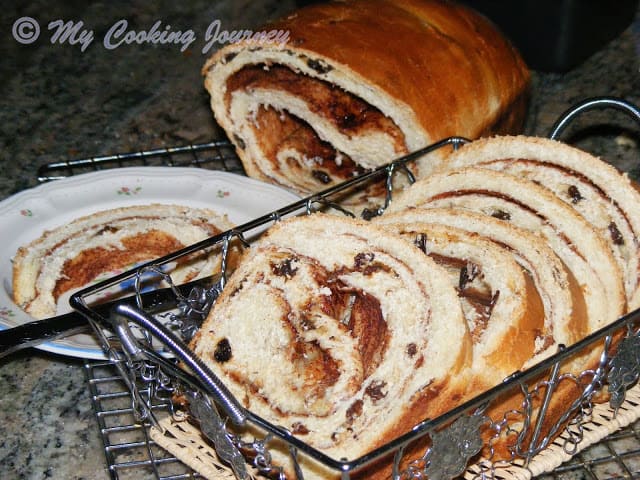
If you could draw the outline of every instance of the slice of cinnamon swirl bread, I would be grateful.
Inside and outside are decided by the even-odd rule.
[[[557,279],[541,279],[517,262],[513,250],[504,243],[498,243],[476,233],[449,225],[421,222],[419,209],[413,209],[403,214],[382,216],[388,228],[415,242],[424,252],[447,270],[461,300],[474,345],[473,364],[473,378],[469,383],[469,394],[473,395],[499,384],[508,376],[521,369],[535,357],[556,353],[559,343],[570,344],[578,340],[586,329],[575,328],[577,323],[563,322],[566,316],[546,319],[546,312],[562,311],[567,305],[556,305],[557,298],[552,295],[554,302],[549,302],[549,289],[560,286]],[[563,296],[571,309],[571,294],[565,289]],[[548,320],[560,320],[557,325]],[[542,301],[547,296],[547,305]]]
[[[529,230],[544,238],[559,257],[571,271],[579,284],[585,299],[588,318],[588,331],[592,332],[618,318],[626,311],[626,299],[620,268],[606,240],[571,206],[561,200],[551,191],[532,181],[499,171],[471,167],[438,173],[417,182],[402,192],[390,205],[387,212],[395,212],[411,207],[431,208],[436,207],[455,207],[477,212]]]
[[[445,271],[408,240],[371,224],[336,216],[315,214],[279,222],[246,253],[190,347],[227,385],[241,402],[259,416],[282,426],[331,457],[355,459],[414,427],[419,421],[445,412],[463,398],[472,352],[470,338],[457,294]],[[329,474],[303,459],[305,478],[330,478]],[[386,478],[391,460],[367,473],[367,478]]]
[[[473,340],[473,360],[467,394],[471,398],[501,383],[507,377],[557,352],[561,345],[570,345],[584,336],[587,330],[584,301],[576,282],[555,254],[545,242],[532,233],[491,217],[461,209],[447,208],[412,208],[395,213],[376,217],[376,221],[415,241],[427,255],[446,267],[461,299]],[[486,413],[493,420],[500,423],[504,414],[521,408],[522,399],[520,390],[515,389],[490,402]],[[508,439],[502,438],[497,442],[494,430],[488,429],[483,431],[486,446],[491,442],[493,451],[500,451],[502,458],[508,458]],[[491,457],[489,449],[485,447],[483,454]]]
[[[483,214],[459,208],[421,208],[417,207],[386,214],[375,218],[375,223],[408,225],[424,223],[440,225],[442,227],[470,232],[494,243],[503,253],[508,255],[522,267],[534,285],[544,310],[544,324],[538,333],[533,356],[516,368],[529,366],[557,352],[560,345],[570,345],[585,336],[588,330],[586,309],[582,291],[573,275],[543,238],[525,229]],[[463,275],[462,268],[466,268],[465,262],[461,262],[460,275]],[[507,359],[507,363],[511,363],[512,359]]]
[[[629,178],[604,161],[586,152],[560,142],[542,138],[519,136],[502,136],[477,141],[467,145],[449,158],[444,168],[451,169],[473,166],[503,171],[534,181],[553,191],[558,197],[579,212],[607,241],[624,275],[625,290],[630,309],[640,308],[640,193],[631,183]]]
[[[76,220],[49,231],[18,250],[13,260],[13,295],[15,303],[36,319],[56,315],[58,297],[66,292],[80,287],[94,280],[101,275],[157,258],[233,227],[232,223],[224,216],[210,210],[172,205],[151,204],[106,210]],[[199,273],[212,274],[219,260],[218,255],[201,255],[179,265],[171,274],[174,282],[180,283],[195,278]]]

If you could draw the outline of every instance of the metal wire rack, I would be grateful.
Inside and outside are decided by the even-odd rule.
[[[145,166],[194,167],[225,171],[235,173],[243,174],[244,170],[230,142],[223,140],[218,140],[208,143],[164,148],[78,159],[47,164],[38,169],[38,182],[45,182],[83,173],[113,168]]]
[[[133,479],[142,480],[146,479],[171,480],[203,478],[158,446],[149,437],[150,423],[137,421],[131,403],[130,391],[111,362],[85,362],[85,370],[94,409],[104,447],[108,469],[111,478],[120,480]],[[148,387],[141,386],[141,392],[147,401],[153,404],[153,409],[157,412],[169,412],[169,402],[160,402],[151,395]]]
[[[167,479],[202,478],[165,452],[150,439],[148,431],[150,424],[136,422],[129,389],[111,362],[87,363],[85,368],[96,416],[104,444],[106,457],[112,479],[143,478]],[[217,141],[212,143],[77,160],[47,165],[38,172],[40,181],[47,181],[75,174],[107,168],[144,165],[169,166],[192,166],[242,173],[242,167],[229,142]],[[554,479],[576,479],[635,478],[640,476],[640,421],[610,436],[605,440],[575,456],[572,460],[549,474],[538,477],[543,480]],[[153,396],[141,384],[140,391],[155,411],[168,411],[170,407],[169,401],[156,403]]]
[[[149,437],[150,424],[136,421],[131,403],[130,392],[112,363],[106,362],[85,362],[85,371],[100,432],[104,445],[109,473],[112,479],[161,480],[198,479],[202,477],[183,464],[177,459],[156,445]],[[537,477],[536,480],[571,480],[575,479],[594,480],[639,478],[640,474],[640,421],[609,436],[601,442],[588,448],[551,473]],[[169,413],[169,403],[156,401],[152,406],[157,413]],[[148,388],[141,386],[142,391],[146,398],[150,399]]]

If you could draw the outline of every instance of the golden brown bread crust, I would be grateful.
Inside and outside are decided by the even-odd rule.
[[[528,71],[519,54],[488,20],[462,6],[450,2],[415,0],[385,1],[369,1],[363,2],[334,2],[303,9],[274,24],[273,28],[290,31],[290,47],[330,59],[332,63],[346,66],[371,84],[399,101],[411,106],[420,124],[432,132],[432,140],[454,135],[474,137],[491,130],[492,126],[522,94],[529,77]]]
[[[453,135],[475,138],[491,133],[518,132],[522,126],[528,95],[529,73],[518,53],[488,20],[469,9],[454,3],[435,0],[370,1],[354,0],[309,6],[267,27],[289,33],[287,44],[246,41],[226,46],[210,58],[204,66],[205,86],[212,96],[211,105],[217,120],[235,145],[249,175],[285,186],[302,193],[310,193],[350,177],[360,169],[381,165],[400,155]],[[357,136],[374,131],[382,135],[372,141]],[[309,165],[309,159],[323,157],[320,169]],[[284,151],[292,147],[300,153],[295,161]],[[303,116],[300,103],[307,103]],[[289,159],[276,159],[276,152]],[[288,171],[292,163],[302,164]]]

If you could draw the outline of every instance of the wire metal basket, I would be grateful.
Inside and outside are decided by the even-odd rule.
[[[345,461],[330,458],[281,428],[244,409],[217,378],[188,349],[184,333],[197,312],[203,317],[225,285],[227,273],[225,266],[228,252],[235,241],[248,246],[254,233],[288,216],[309,214],[322,209],[335,209],[351,215],[338,201],[345,192],[372,182],[381,182],[387,191],[385,201],[373,215],[381,212],[392,199],[396,177],[403,174],[412,182],[411,161],[442,148],[457,147],[466,142],[464,138],[449,138],[343,183],[186,248],[78,292],[71,299],[72,306],[88,318],[111,364],[127,387],[131,410],[137,423],[145,422],[162,429],[158,416],[158,404],[172,415],[178,415],[171,400],[178,394],[188,399],[191,417],[199,422],[200,430],[209,440],[223,463],[230,466],[237,478],[250,478],[252,472],[282,476],[282,470],[270,461],[269,448],[275,438],[286,443],[295,466],[299,455],[309,456],[346,479],[384,456],[394,456],[394,477],[400,479],[453,478],[467,473],[472,478],[496,478],[507,464],[528,469],[533,458],[546,449],[563,433],[562,448],[568,454],[575,453],[584,436],[584,428],[605,389],[610,396],[609,404],[614,413],[624,404],[627,390],[636,383],[640,374],[640,311],[634,312],[523,372],[518,372],[501,384],[437,418],[423,421],[410,431],[360,458]],[[223,267],[219,275],[185,295],[173,286],[164,267],[175,260],[203,249],[214,250],[221,258]],[[586,100],[564,114],[552,129],[550,138],[558,138],[572,119],[584,112],[599,108],[615,108],[629,114],[640,123],[640,109],[622,100],[609,98]],[[475,464],[475,470],[467,470],[468,461],[478,454],[487,441],[481,434],[481,427],[491,432],[489,443],[506,431],[518,438],[508,462],[483,461]],[[150,275],[167,283],[175,296],[173,308],[159,313],[145,307],[145,294],[140,290],[141,279]],[[574,385],[581,392],[551,429],[543,429],[544,417],[554,391],[566,382]],[[123,303],[107,314],[92,307],[92,300],[104,290],[126,281],[133,285],[132,295],[136,302]],[[583,351],[594,346],[602,352],[598,366],[579,375],[562,373],[562,365]],[[485,413],[493,401],[507,394],[520,395],[522,408],[501,419],[490,420]],[[414,442],[429,440],[422,456],[407,463],[404,454]],[[233,429],[248,424],[257,427],[264,435],[249,441]],[[154,459],[157,455],[151,452],[148,441],[145,446]]]

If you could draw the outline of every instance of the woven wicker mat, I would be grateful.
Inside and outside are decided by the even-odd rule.
[[[629,425],[640,418],[640,385],[637,385],[627,391],[626,400],[615,415],[608,403],[595,405],[590,420],[582,424],[582,439],[573,454],[567,453],[565,445],[570,432],[565,432],[557,438],[555,442],[531,460],[527,468],[517,464],[501,465],[495,466],[494,474],[495,478],[507,480],[528,480],[538,475],[552,471],[563,463],[571,459],[573,455],[598,442],[616,431]],[[165,429],[165,434],[155,428],[151,428],[151,437],[156,443],[192,469],[210,480],[231,480],[235,478],[230,468],[224,465],[213,449],[203,442],[200,431],[187,422],[175,422],[168,416],[160,421],[161,427]],[[485,465],[482,461],[469,467],[463,477],[468,480],[480,477]]]

